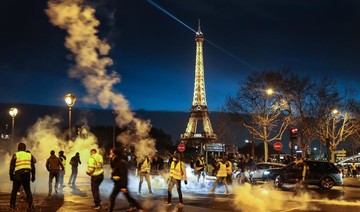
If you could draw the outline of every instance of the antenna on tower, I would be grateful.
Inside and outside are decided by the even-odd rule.
[[[200,19],[198,19],[198,31],[195,33],[198,35],[202,35],[201,28]]]

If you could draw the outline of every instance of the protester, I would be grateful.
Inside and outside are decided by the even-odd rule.
[[[166,207],[167,206],[171,205],[172,195],[172,190],[175,185],[176,185],[179,199],[178,208],[182,208],[183,206],[183,198],[181,188],[181,180],[183,179],[186,186],[187,184],[187,178],[185,166],[184,162],[180,161],[180,155],[176,153],[174,153],[171,164],[170,165],[170,172],[168,182],[168,196],[167,200],[165,203]]]
[[[110,200],[108,211],[111,212],[113,211],[115,205],[115,201],[117,196],[120,192],[122,192],[128,201],[130,205],[130,208],[126,210],[129,211],[133,211],[137,209],[139,210],[137,211],[143,211],[143,210],[139,203],[132,197],[131,196],[127,187],[128,183],[128,165],[124,158],[121,158],[121,151],[117,149],[111,149],[110,152],[110,165],[112,169],[111,178],[112,179],[114,183],[114,187],[112,192],[109,198],[109,202]]]
[[[35,180],[35,166],[36,160],[31,153],[25,151],[26,147],[25,143],[18,143],[18,150],[12,157],[10,163],[10,167],[9,171],[10,179],[13,183],[10,200],[10,208],[15,210],[16,198],[17,193],[22,185],[23,186],[28,204],[28,209],[31,210],[33,209],[33,200],[32,193],[30,187],[30,178],[33,183]]]
[[[197,174],[197,180],[198,184],[201,177],[202,175],[202,181],[204,184],[205,178],[205,166],[204,157],[203,155],[199,155],[196,160],[194,170],[196,176]]]
[[[46,168],[49,173],[49,183],[48,181],[49,189],[48,196],[50,197],[52,194],[52,184],[54,177],[55,179],[55,183],[54,190],[55,188],[55,193],[59,193],[58,192],[59,174],[60,170],[64,170],[64,167],[60,159],[55,155],[55,151],[53,150],[51,150],[50,155],[46,162]]]
[[[93,197],[94,203],[93,209],[100,209],[101,207],[101,201],[99,189],[100,185],[104,179],[103,158],[97,151],[96,149],[91,149],[90,152],[90,157],[88,161],[88,167],[86,173],[87,175],[91,176],[91,189]]]
[[[64,179],[66,167],[66,156],[64,155],[64,151],[59,151],[59,157],[64,167],[64,169],[59,171],[59,190],[60,190],[64,189],[62,188],[66,186],[62,185],[64,184]]]
[[[221,183],[225,186],[226,190],[226,195],[227,195],[231,194],[229,192],[227,183],[226,178],[227,177],[226,164],[223,160],[224,159],[220,157],[218,158],[217,159],[217,163],[215,167],[216,172],[217,170],[216,179],[214,183],[213,189],[208,192],[213,193],[214,193],[217,185],[221,180],[223,182]]]
[[[71,165],[72,170],[69,180],[68,185],[76,186],[76,182],[78,171],[78,165],[81,164],[80,156],[79,152],[76,152],[75,156],[72,157],[69,164]]]
[[[309,167],[302,158],[299,158],[295,160],[296,167],[298,168],[297,180],[296,178],[297,183],[295,184],[294,191],[294,196],[298,195],[301,192],[306,191],[308,190],[307,181],[307,176],[309,172]]]
[[[143,181],[144,176],[145,177],[148,187],[149,193],[152,194],[153,194],[151,187],[150,174],[151,164],[152,162],[150,157],[149,156],[145,156],[145,157],[138,165],[138,167],[140,178],[138,191],[140,195],[141,193],[141,189]]]

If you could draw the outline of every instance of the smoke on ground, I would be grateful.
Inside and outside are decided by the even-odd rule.
[[[126,131],[117,137],[117,140],[126,145],[133,145],[135,148],[135,154],[139,157],[146,155],[153,155],[155,152],[155,141],[148,136],[151,126],[149,121],[144,121],[135,117],[135,114],[131,111],[129,103],[123,94],[115,92],[114,86],[120,82],[120,75],[114,71],[109,72],[108,70],[113,63],[112,59],[108,55],[111,48],[109,44],[104,40],[99,39],[97,35],[97,28],[100,23],[95,16],[95,9],[90,6],[85,4],[83,0],[65,0],[61,1],[55,0],[49,0],[46,13],[49,17],[52,24],[66,30],[68,34],[65,40],[65,46],[74,54],[75,65],[70,69],[69,74],[72,78],[80,79],[87,91],[87,95],[82,99],[86,102],[91,103],[97,102],[103,108],[111,107],[115,111],[116,115],[115,119],[118,126],[122,128],[126,127]]]

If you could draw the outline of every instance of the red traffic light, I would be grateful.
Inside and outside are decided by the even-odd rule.
[[[292,135],[296,135],[298,133],[298,129],[296,128],[291,128],[290,132]]]

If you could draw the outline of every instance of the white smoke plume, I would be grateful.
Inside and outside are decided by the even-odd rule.
[[[107,69],[113,64],[112,59],[107,56],[111,47],[107,42],[98,38],[97,33],[97,28],[100,23],[95,16],[95,9],[89,6],[84,4],[84,0],[49,0],[46,13],[50,18],[50,22],[54,25],[66,30],[68,34],[64,45],[73,53],[76,63],[69,73],[70,77],[80,79],[87,90],[88,94],[83,100],[91,103],[98,102],[102,108],[112,107],[116,114],[116,122],[119,127],[123,127],[127,126],[128,130],[116,139],[126,145],[134,145],[136,155],[140,157],[146,155],[153,155],[155,152],[155,141],[148,136],[151,126],[149,122],[138,119],[130,109],[129,103],[125,97],[120,93],[114,93],[114,86],[120,82],[120,76],[114,71],[109,73]]]

